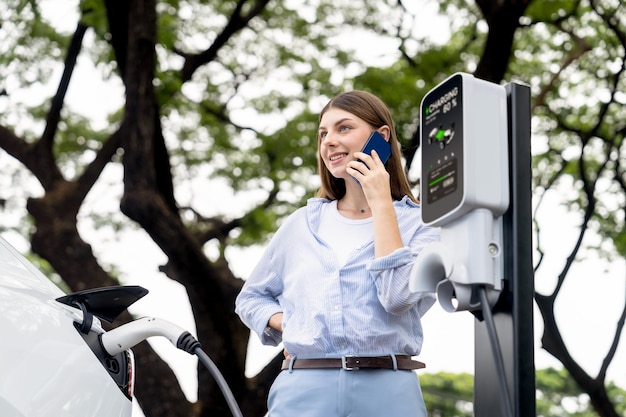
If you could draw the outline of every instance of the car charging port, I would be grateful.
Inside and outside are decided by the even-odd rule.
[[[133,396],[134,378],[134,357],[132,351],[128,349],[112,354],[106,352],[100,342],[99,333],[93,329],[96,317],[107,322],[111,323],[132,304],[147,294],[148,290],[139,286],[114,286],[101,288],[90,289],[73,293],[56,299],[57,302],[80,309],[82,313],[82,321],[73,323],[75,327],[105,369],[121,390],[130,400]]]
[[[108,373],[118,374],[120,371],[120,366],[118,361],[114,358],[107,357],[104,361],[105,368],[110,372]]]
[[[114,381],[125,396],[131,399],[133,394],[134,376],[133,372],[134,366],[134,359],[131,351],[127,350],[118,353],[114,355],[110,355],[104,351],[100,343],[99,334],[92,330],[85,334],[80,329],[80,324],[76,324],[77,330],[107,372]]]

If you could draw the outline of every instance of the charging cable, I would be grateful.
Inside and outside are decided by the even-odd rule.
[[[505,417],[513,417],[511,402],[505,373],[504,362],[497,335],[495,325],[492,314],[485,287],[483,286],[477,286],[477,290],[479,295],[482,308],[483,317],[485,321],[490,340],[495,362],[497,375],[500,381],[500,393],[502,410]]]
[[[144,317],[128,323],[100,335],[100,342],[105,352],[112,356],[131,348],[149,337],[162,336],[166,338],[176,347],[198,357],[199,361],[206,367],[217,383],[229,406],[231,413],[234,417],[244,417],[226,381],[216,365],[203,350],[200,343],[187,331],[168,321],[151,317]]]

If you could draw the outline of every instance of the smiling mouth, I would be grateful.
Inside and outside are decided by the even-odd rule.
[[[335,161],[344,157],[347,156],[347,153],[341,153],[343,154],[338,154],[334,155],[329,158],[331,162],[334,161]]]

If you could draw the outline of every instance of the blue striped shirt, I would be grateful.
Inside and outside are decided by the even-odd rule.
[[[352,253],[345,263],[340,264],[331,249],[318,235],[322,208],[329,200],[317,198],[309,199],[308,204],[290,215],[272,238],[261,259],[245,283],[236,301],[236,311],[242,321],[258,335],[264,344],[277,345],[282,341],[286,350],[293,356],[330,356],[352,354],[398,354],[419,355],[423,339],[420,317],[434,304],[435,296],[431,293],[411,293],[408,288],[409,276],[414,260],[423,247],[439,239],[439,229],[425,226],[421,219],[421,208],[407,197],[394,203],[402,239],[405,246],[386,256],[375,259],[373,240]],[[283,333],[267,328],[269,317],[283,311]]]

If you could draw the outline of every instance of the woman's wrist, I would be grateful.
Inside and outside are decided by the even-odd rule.
[[[282,324],[283,314],[284,313],[280,312],[272,315],[268,321],[268,327],[269,327],[278,331],[282,332]]]

